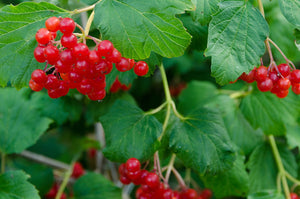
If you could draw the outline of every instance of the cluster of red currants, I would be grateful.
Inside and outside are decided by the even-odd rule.
[[[290,198],[293,199],[300,199],[300,197],[295,193],[290,193]]]
[[[106,93],[105,89],[106,85],[105,76],[111,72],[114,64],[117,70],[124,72],[133,69],[136,74],[140,76],[145,76],[148,72],[149,68],[146,62],[142,61],[136,62],[132,59],[124,58],[121,54],[113,45],[109,40],[104,40],[99,42],[89,35],[84,38],[79,38],[73,33],[76,27],[76,23],[70,18],[64,18],[50,17],[45,23],[46,28],[39,29],[36,34],[36,40],[38,44],[34,51],[34,56],[37,61],[41,63],[46,62],[46,68],[43,70],[38,69],[33,71],[29,85],[33,91],[39,91],[45,88],[48,90],[48,95],[52,98],[57,98],[66,95],[70,89],[76,89],[81,93],[88,96],[92,100],[101,100],[105,97]],[[85,41],[85,38],[92,38],[96,44],[95,50],[90,50],[85,43],[77,42],[81,40]],[[58,29],[63,34],[59,41],[55,41]],[[48,64],[52,66],[48,68]]]
[[[203,190],[200,195],[193,189],[187,189],[180,191],[182,192],[175,191],[170,188],[162,182],[160,181],[160,177],[154,172],[150,172],[141,168],[140,161],[135,158],[129,158],[126,163],[121,164],[119,168],[120,180],[123,184],[128,184],[133,183],[136,185],[141,185],[136,192],[136,198],[139,199],[210,199],[212,196],[212,192],[208,189]]]
[[[254,68],[249,74],[244,73],[238,78],[240,79],[247,82],[247,83],[251,83],[255,81],[257,81],[257,86],[260,91],[265,92],[269,91],[274,94],[278,97],[280,98],[284,98],[288,95],[290,86],[292,86],[292,91],[296,94],[300,94],[300,70],[296,69],[291,71],[290,65],[286,64],[281,64],[277,66],[277,69],[274,68],[270,70],[268,70],[268,68],[264,66],[259,66],[258,68]]]
[[[118,78],[117,76],[116,78],[110,89],[111,94],[112,93],[115,93],[119,91],[120,90],[127,91],[131,88],[131,84],[128,85],[122,84]]]

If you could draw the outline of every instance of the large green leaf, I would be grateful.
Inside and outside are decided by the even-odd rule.
[[[26,181],[30,177],[21,171],[9,171],[5,173],[0,175],[0,194],[1,198],[10,199],[40,199],[38,192],[33,185]]]
[[[121,189],[117,187],[110,181],[103,177],[102,175],[93,173],[88,173],[76,181],[74,185],[74,199],[121,199]]]
[[[296,123],[297,118],[300,112],[299,106],[300,108],[299,98],[293,94],[291,92],[287,98],[281,99],[277,97],[271,93],[263,93],[257,90],[255,91],[243,99],[241,103],[241,110],[247,119],[252,125],[255,128],[261,128],[265,134],[284,135],[286,132],[285,123],[292,124]]]
[[[249,177],[250,189],[250,193],[255,193],[264,191],[268,190],[277,189],[276,182],[278,171],[277,167],[272,150],[269,144],[266,143],[259,146],[255,149],[251,155],[247,164],[248,169],[250,170]],[[291,152],[284,146],[279,146],[279,151],[283,164],[285,168],[292,176],[297,177],[297,164],[295,158]]]
[[[37,3],[29,2],[23,3],[16,6],[9,5],[0,9],[0,55],[1,53],[0,62],[0,86],[6,86],[8,82],[17,87],[20,88],[28,84],[32,71],[37,68],[42,68],[43,66],[34,60],[33,51],[37,44],[35,40],[35,34],[39,28],[45,27],[44,23],[46,19],[52,16],[58,16],[65,17],[69,15],[66,11],[46,2]]]
[[[280,8],[283,14],[287,20],[298,28],[300,28],[300,0],[279,0],[279,2]]]
[[[222,85],[235,80],[244,72],[248,72],[253,69],[254,66],[259,64],[259,60],[265,51],[264,41],[268,35],[268,26],[265,20],[257,9],[254,9],[251,3],[247,1],[227,1],[219,4],[220,6],[220,11],[215,15],[213,17],[209,25],[208,38],[208,47],[205,54],[208,56],[212,56],[212,67],[211,65],[212,74],[216,79],[218,83]]]
[[[206,187],[210,188],[213,192],[216,197],[221,198],[228,196],[246,196],[248,192],[249,182],[249,178],[245,168],[244,161],[245,158],[242,156],[238,156],[231,169],[214,176],[207,175],[202,178]]]
[[[247,199],[285,199],[284,195],[280,192],[277,190],[268,190],[266,191],[260,192],[252,194],[247,197]]]
[[[149,159],[154,153],[156,151],[159,144],[157,139],[162,131],[162,125],[157,120],[154,116],[149,115],[145,115],[143,111],[137,106],[125,101],[117,100],[107,114],[100,118],[100,120],[103,125],[105,133],[106,143],[106,148],[102,151],[108,159],[115,161],[124,162],[131,157],[135,157],[143,161]]]
[[[229,139],[221,116],[219,112],[212,109],[204,108],[199,108],[189,114],[186,120],[182,121],[178,119],[172,125],[173,128],[169,129],[170,133],[170,148],[183,162],[186,166],[194,169],[202,175],[208,173],[213,174],[224,171],[224,170],[229,168],[233,163],[235,159],[235,150]]]
[[[222,2],[220,1],[222,0],[196,0],[196,10],[191,13],[194,19],[194,20],[198,21],[203,25],[207,24],[211,19],[211,16],[218,11],[218,3]]]
[[[25,99],[22,91],[18,91],[13,88],[2,88],[0,91],[0,97],[1,101],[0,106],[0,151],[7,154],[12,153],[18,153],[22,151],[28,147],[34,144],[37,140],[47,129],[52,120],[41,116],[34,105],[32,105],[31,101]]]
[[[287,125],[287,133],[286,135],[287,141],[289,145],[289,147],[293,148],[296,147],[300,148],[300,126],[298,125]]]
[[[150,0],[146,1],[134,0],[103,0],[96,5],[95,10],[95,22],[98,26],[104,39],[108,39],[112,41],[115,46],[121,51],[122,55],[129,58],[142,59],[148,58],[150,56],[151,50],[165,57],[174,57],[182,55],[187,46],[190,44],[191,37],[186,31],[180,20],[175,17],[175,15],[183,12],[188,9],[189,10],[193,8],[193,3],[189,0],[180,1],[178,0],[167,0],[163,1],[159,0]]]

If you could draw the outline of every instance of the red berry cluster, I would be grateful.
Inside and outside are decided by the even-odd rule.
[[[136,63],[133,59],[124,58],[118,50],[113,45],[110,41],[104,40],[99,43],[95,40],[96,44],[97,44],[94,50],[90,50],[85,43],[79,43],[77,36],[73,33],[76,27],[76,23],[70,18],[63,18],[51,17],[45,21],[46,28],[42,28],[36,32],[36,40],[38,44],[34,51],[34,56],[37,61],[41,63],[46,62],[47,64],[44,70],[36,69],[38,70],[33,71],[29,85],[33,91],[39,91],[45,88],[48,90],[48,95],[52,98],[57,98],[66,95],[70,89],[76,89],[81,93],[88,96],[92,100],[101,100],[106,96],[105,85],[106,87],[105,75],[109,74],[112,71],[114,63],[117,70],[124,72],[133,69],[136,74],[140,76],[145,76],[148,72],[149,68],[146,62],[140,61]],[[55,41],[56,34],[58,30],[63,34],[59,41]],[[47,68],[48,64],[53,66]]]
[[[293,199],[300,199],[300,197],[295,193],[290,193],[290,198]]]
[[[58,192],[59,188],[58,184],[54,183],[50,190],[49,191],[45,196],[46,199],[55,199],[56,196]],[[61,199],[67,199],[67,195],[64,193],[63,193],[60,198]]]
[[[128,85],[122,84],[118,78],[117,76],[116,78],[110,89],[111,94],[112,93],[115,93],[119,91],[120,90],[127,91],[131,88],[131,84]]]
[[[212,195],[211,191],[207,189],[203,190],[200,195],[193,189],[186,189],[180,192],[173,190],[160,181],[160,177],[154,172],[150,172],[141,168],[140,161],[135,158],[129,158],[126,163],[121,164],[119,168],[120,180],[124,184],[130,184],[131,182],[137,185],[141,185],[136,192],[136,198],[139,199],[211,199]]]
[[[278,72],[274,67],[270,70],[268,70],[268,68],[264,66],[259,66],[258,68],[254,68],[249,74],[244,73],[238,78],[249,83],[251,83],[255,81],[257,81],[257,86],[260,91],[265,92],[269,91],[274,94],[278,97],[280,98],[284,98],[288,95],[290,86],[292,86],[292,91],[296,94],[300,94],[300,70],[296,69],[291,71],[290,65],[286,64],[281,64],[277,66]]]
[[[75,163],[73,167],[73,171],[71,176],[76,179],[77,179],[83,175],[84,175],[85,172],[81,164],[82,163],[76,162]]]

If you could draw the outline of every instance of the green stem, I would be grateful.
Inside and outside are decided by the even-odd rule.
[[[264,9],[263,4],[261,0],[258,0],[259,8],[260,11],[263,17],[265,17]]]
[[[162,63],[159,67],[161,74],[163,85],[166,97],[166,99],[167,103],[171,103],[172,101],[172,100],[169,88],[166,74],[163,64]]]
[[[93,11],[88,19],[86,26],[85,25],[85,30],[84,34],[87,36],[89,33],[91,25],[94,19],[95,13],[94,11]]]
[[[1,153],[1,173],[4,173],[5,171],[5,153]]]
[[[93,4],[93,5],[80,9],[76,10],[78,9],[76,9],[72,11],[71,10],[71,14],[78,14],[84,12],[89,11],[94,9],[96,4]]]
[[[275,139],[273,135],[269,135],[271,136],[268,136],[273,153],[279,172],[279,175],[281,175],[281,179],[284,191],[286,198],[286,199],[290,199],[290,194],[288,185],[286,177],[286,172],[283,165],[278,149],[276,143]]]
[[[285,172],[285,174],[287,178],[298,186],[300,185],[300,181],[292,176],[287,172]]]
[[[168,184],[169,178],[174,164],[176,157],[175,153],[174,155],[173,153],[170,161],[168,165],[166,174],[165,179],[166,184]]]
[[[161,111],[167,104],[167,102],[165,102],[158,107],[154,109],[144,113],[147,115],[152,115],[157,113]]]
[[[60,199],[67,185],[72,174],[73,169],[74,165],[74,162],[65,174],[65,176],[62,182],[62,184],[61,184],[56,196],[55,199]]]

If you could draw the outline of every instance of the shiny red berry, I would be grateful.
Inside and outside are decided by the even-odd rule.
[[[212,196],[212,191],[209,189],[204,189],[201,193],[201,197],[202,195],[204,199],[210,199]]]
[[[45,56],[44,55],[44,51],[45,47],[37,46],[34,51],[34,56],[37,61],[41,63],[45,62],[46,60]]]
[[[130,70],[130,64],[128,60],[129,59],[127,59],[123,57],[122,57],[120,61],[115,65],[118,71],[123,72]]]
[[[93,91],[89,93],[88,94],[89,99],[92,100],[97,101],[95,100],[100,100],[104,99],[106,95],[106,91],[103,89],[104,90],[94,91]]]
[[[63,35],[61,38],[61,42],[62,46],[66,47],[67,48],[74,48],[72,47],[76,46],[77,42],[77,38],[74,34],[70,34],[68,35]]]
[[[129,158],[125,164],[125,168],[126,166],[127,171],[131,172],[135,172],[139,170],[140,170],[141,165],[139,160],[135,158],[130,158],[130,160]]]
[[[44,50],[44,55],[49,64],[54,65],[59,58],[59,50],[57,49],[58,48],[52,45],[48,45]]]
[[[160,181],[159,176],[155,173],[148,173],[146,177],[145,178],[145,184],[148,186],[152,189],[154,189],[158,187],[160,183]]]
[[[290,90],[281,90],[277,92],[276,95],[278,98],[284,98],[288,95],[289,91]]]
[[[295,193],[290,193],[290,198],[293,199],[299,199],[298,195]]]
[[[87,59],[89,55],[89,49],[87,45],[83,43],[79,43],[75,45],[72,50],[72,54],[76,60],[77,59],[80,60]]]
[[[291,72],[291,74],[290,79],[292,83],[300,83],[300,70],[298,69],[297,69]]]
[[[284,64],[280,64],[277,66],[279,71],[283,77],[286,77],[290,75],[290,68],[288,64],[282,63]]]
[[[75,163],[73,167],[72,177],[77,179],[77,178],[81,177],[84,173],[84,170],[81,164],[82,163],[76,162]]]
[[[32,88],[30,89],[37,92],[42,90],[43,89],[43,85],[36,83],[34,80],[30,79],[29,83],[29,87]]]
[[[45,88],[48,90],[53,89],[57,89],[59,86],[59,81],[57,77],[55,75],[51,74],[47,76],[47,81],[45,83]]]
[[[290,88],[291,84],[290,80],[287,78],[280,78],[277,83],[279,88],[282,90],[286,90]]]
[[[255,75],[256,82],[257,81],[264,81],[268,76],[268,71],[267,67],[263,66],[259,66],[261,67],[257,68]]]
[[[76,25],[73,19],[69,18],[64,18],[60,21],[60,25],[59,29],[62,33],[67,35],[73,33],[73,32],[75,29]]]
[[[143,76],[147,74],[149,70],[149,67],[147,63],[143,61],[140,61],[136,63],[134,67],[134,71],[136,75],[141,76]]]
[[[266,92],[271,90],[273,86],[273,83],[271,79],[267,78],[263,81],[261,81],[257,82],[257,86],[260,91],[262,92]]]
[[[103,40],[103,42],[102,40],[98,46],[97,45],[97,50],[98,54],[100,57],[105,56],[110,56],[112,53],[114,48],[112,43],[108,40]]]
[[[300,83],[294,83],[296,84],[292,84],[292,90],[295,94],[299,95],[300,93]]]
[[[46,80],[47,82],[47,77],[45,72],[44,71],[40,69],[37,69],[33,71],[31,75],[31,79],[38,84],[42,85],[45,84]]]
[[[108,61],[115,63],[117,63],[121,61],[122,56],[120,52],[115,48],[114,48],[112,52],[109,56],[106,57]]]
[[[45,44],[49,43],[49,40],[50,42],[52,36],[50,32],[50,31],[45,28],[42,28],[38,30],[35,37],[37,42],[40,44]]]
[[[50,31],[55,32],[59,30],[60,24],[60,19],[56,17],[51,17],[47,19],[45,23],[46,28]]]

